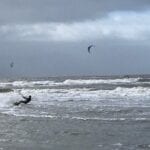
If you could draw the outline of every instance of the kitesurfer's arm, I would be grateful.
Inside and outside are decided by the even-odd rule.
[[[24,98],[26,100],[28,100],[28,98],[24,96],[21,97]]]

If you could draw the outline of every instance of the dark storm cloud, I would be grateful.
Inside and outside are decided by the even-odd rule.
[[[148,0],[103,0],[105,1],[99,0],[1,0],[0,3],[0,22],[1,24],[14,23],[23,23],[44,22],[55,22],[74,21],[78,21],[87,19],[92,18],[90,19],[105,15],[107,12],[119,10],[134,10],[138,11],[148,9],[150,5],[150,1]]]

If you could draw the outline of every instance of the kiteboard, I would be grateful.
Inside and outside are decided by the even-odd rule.
[[[21,103],[19,102],[14,102],[13,105],[15,106],[17,106]]]

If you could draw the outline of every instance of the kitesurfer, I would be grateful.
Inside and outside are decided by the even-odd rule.
[[[17,106],[20,105],[21,103],[25,104],[29,103],[31,100],[31,95],[29,95],[29,97],[22,96],[22,98],[26,99],[23,101],[16,102],[13,104]]]

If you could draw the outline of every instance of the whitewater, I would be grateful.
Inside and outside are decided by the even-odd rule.
[[[92,150],[101,149],[103,150],[108,149],[150,149],[150,143],[148,139],[150,136],[148,130],[150,123],[150,76],[134,76],[130,77],[126,76],[114,76],[104,77],[92,76],[90,77],[58,77],[23,79],[14,80],[10,79],[0,79],[0,116],[1,120],[0,131],[1,136],[0,139],[0,149],[62,149],[83,149],[94,149]],[[13,105],[13,103],[22,99],[22,95],[27,96],[32,95],[32,100],[28,105],[23,104],[17,107]]]

